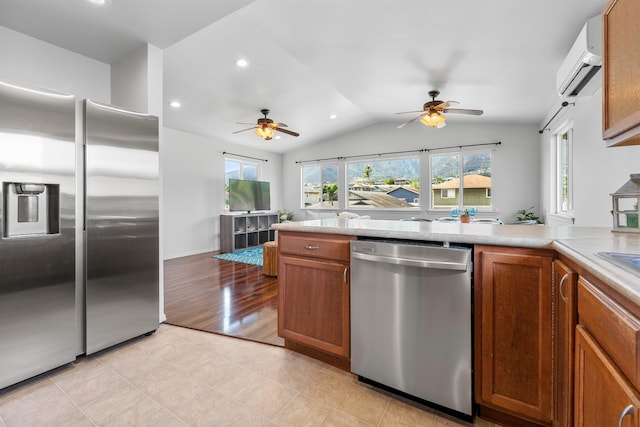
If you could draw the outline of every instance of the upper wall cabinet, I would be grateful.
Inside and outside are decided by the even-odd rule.
[[[640,24],[640,0],[610,0],[603,11],[603,48],[604,60],[603,91],[603,138],[608,146],[631,145],[640,145],[640,48]]]

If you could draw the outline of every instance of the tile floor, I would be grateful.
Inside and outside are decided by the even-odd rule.
[[[0,391],[0,427],[79,426],[270,426],[388,426],[458,427],[470,425],[433,410],[403,400],[358,382],[354,376],[312,359],[281,348],[163,324],[156,333],[78,360],[74,363]],[[474,426],[491,427],[491,423],[479,419]]]

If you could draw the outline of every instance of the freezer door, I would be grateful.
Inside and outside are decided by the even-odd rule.
[[[86,248],[86,353],[89,354],[157,329],[159,322],[159,247],[158,196],[159,190],[158,121],[157,117],[125,111],[114,107],[86,100],[84,104],[85,124],[85,160],[86,226],[85,242]]]
[[[76,352],[75,280],[75,100],[73,96],[32,87],[21,87],[0,81],[0,389],[74,360]]]

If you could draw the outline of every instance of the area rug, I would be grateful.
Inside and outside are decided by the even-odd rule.
[[[262,246],[257,247],[238,251],[232,253],[228,253],[212,256],[214,258],[236,262],[251,264],[259,266],[263,266],[263,253]]]

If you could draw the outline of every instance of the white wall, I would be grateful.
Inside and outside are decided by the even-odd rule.
[[[295,161],[344,156],[370,154],[418,149],[498,142],[503,142],[498,146],[477,147],[484,149],[495,149],[493,159],[492,197],[496,212],[486,216],[496,216],[508,222],[513,221],[517,210],[533,206],[537,210],[539,206],[539,134],[535,125],[504,124],[478,124],[458,122],[451,118],[447,127],[440,129],[428,128],[419,123],[413,123],[401,129],[396,129],[397,123],[380,123],[286,154],[283,161],[284,175],[284,206],[291,211],[301,207],[300,166]],[[426,213],[426,208],[421,212],[409,213],[405,212],[371,211],[357,211],[363,215],[369,215],[373,218],[386,219],[403,218],[418,216],[434,218],[442,214]],[[297,210],[294,219],[304,219],[307,215],[303,211]],[[428,177],[423,176],[421,182],[428,182]],[[427,162],[429,157],[425,156],[423,161]]]
[[[599,89],[593,96],[574,99],[576,106],[569,106],[551,123],[551,132],[547,131],[540,137],[541,153],[541,173],[543,178],[541,186],[542,209],[550,224],[562,223],[561,219],[554,217],[552,199],[553,193],[551,187],[553,183],[552,174],[555,168],[551,164],[550,141],[556,128],[566,123],[573,123],[573,159],[574,209],[575,225],[583,226],[612,227],[611,209],[612,205],[610,193],[615,192],[628,180],[630,173],[640,173],[640,146],[617,147],[607,148],[602,139],[602,109],[601,92]]]
[[[89,98],[103,102],[110,102],[110,65],[83,56],[1,26],[0,27],[0,79],[17,84],[23,83],[75,95],[77,99]]]
[[[120,59],[112,64],[111,69],[112,103],[118,106],[138,112],[148,112],[148,95],[149,91],[148,82],[148,46],[144,45]]]
[[[224,212],[224,151],[269,160],[261,165],[262,171],[261,180],[271,182],[271,206],[275,210],[282,206],[282,155],[258,151],[237,145],[171,129],[165,127],[161,158],[161,169],[163,173],[162,208],[164,223],[162,233],[164,237],[164,258],[167,259],[220,249],[219,222],[219,215]]]

